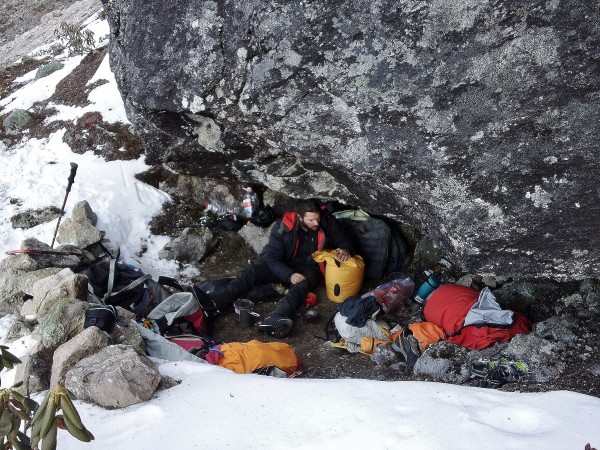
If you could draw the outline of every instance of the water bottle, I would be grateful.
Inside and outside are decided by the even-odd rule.
[[[209,213],[214,216],[220,217],[221,216],[225,216],[233,213],[230,208],[226,205],[222,203],[217,201],[212,202],[205,205],[205,213]]]
[[[244,188],[245,192],[243,196],[243,214],[246,219],[251,219],[252,215],[257,209],[259,205],[258,195],[254,192],[250,186],[247,186]]]
[[[415,301],[421,304],[424,304],[433,291],[439,287],[441,283],[436,274],[431,271],[426,271],[425,273],[428,277],[421,285],[418,289],[414,297]]]

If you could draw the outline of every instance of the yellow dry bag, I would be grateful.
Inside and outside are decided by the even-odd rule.
[[[325,279],[327,295],[328,299],[334,302],[339,303],[343,302],[346,298],[357,295],[361,287],[364,275],[364,262],[361,256],[357,255],[344,262],[340,262],[337,256],[337,250],[323,250],[312,253],[312,258],[319,263],[325,263]]]

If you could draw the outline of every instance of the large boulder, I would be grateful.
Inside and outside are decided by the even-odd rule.
[[[82,200],[74,205],[72,210],[71,217],[73,220],[78,222],[89,221],[92,225],[96,225],[97,221],[97,215],[86,200]]]
[[[468,379],[470,374],[465,364],[469,350],[467,348],[446,342],[439,342],[428,346],[418,359],[413,370],[415,375],[427,377],[436,381],[447,382],[458,384],[462,383]]]
[[[8,134],[14,134],[18,131],[22,130],[28,125],[31,120],[31,116],[26,110],[20,109],[15,109],[4,119],[3,123],[4,131]]]
[[[177,175],[160,182],[158,187],[162,190],[172,195],[189,200],[192,200],[202,206],[212,203],[218,203],[225,209],[232,213],[240,214],[242,211],[242,202],[241,202],[243,190],[239,184],[231,181],[218,180],[208,177],[200,177],[181,175]]]
[[[556,378],[566,369],[566,364],[564,355],[567,347],[563,342],[555,342],[538,336],[535,334],[531,333],[526,335],[517,335],[510,341],[506,347],[506,353],[517,359],[521,359],[528,362],[531,366],[531,374],[534,381],[541,383],[547,382]]]
[[[81,360],[66,373],[65,387],[71,390],[79,399],[90,402],[106,408],[121,408],[145,401],[151,398],[161,379],[161,375],[148,357],[137,354],[132,348],[121,345],[113,345],[105,348]]]
[[[83,329],[85,314],[90,305],[86,302],[70,299],[63,299],[55,303],[48,312],[47,314],[39,318],[39,325],[35,330],[33,334],[38,341],[40,350],[46,350],[53,351],[61,345],[80,333]]]
[[[88,280],[86,276],[80,274],[76,274],[71,270],[66,268],[56,274],[39,280],[32,286],[33,303],[36,315],[43,316],[51,309],[54,304],[63,299],[75,299],[83,301],[87,301],[87,292]]]
[[[71,367],[84,358],[108,346],[111,342],[110,336],[105,332],[93,326],[83,330],[83,331],[68,341],[57,348],[54,352],[53,356],[52,371],[50,381],[50,387],[53,388],[59,385],[64,385],[66,374]]]
[[[30,335],[34,328],[31,324],[19,318],[17,318],[11,325],[6,334],[6,342],[8,343],[13,342],[26,336]]]
[[[569,317],[559,317],[555,316],[543,321],[536,323],[534,327],[534,332],[536,336],[553,341],[562,342],[571,346],[576,345],[579,339],[576,333],[581,326],[581,322],[576,319]]]
[[[31,353],[21,358],[22,362],[16,366],[15,379],[15,383],[24,382],[17,390],[24,394],[40,392],[49,388],[50,379],[52,367],[52,353],[46,350],[33,350]]]
[[[15,314],[19,312],[22,306],[27,300],[29,298],[28,295],[23,292],[18,292],[0,297],[0,318],[8,314]]]
[[[184,263],[194,263],[199,261],[204,258],[207,253],[211,248],[211,244],[213,240],[213,233],[207,228],[199,228],[193,230],[189,229],[185,229],[181,236],[174,239],[164,246],[158,253],[159,258],[174,260]]]
[[[57,273],[63,268],[67,267],[72,268],[76,268],[80,265],[81,261],[80,257],[69,254],[18,253],[8,256],[0,261],[0,298],[17,293],[21,291],[31,295],[31,287],[37,280]],[[28,238],[22,242],[20,250],[47,251],[53,251],[73,253],[80,253],[79,249],[75,247],[67,245],[58,247],[53,249],[48,245],[34,238]]]
[[[595,276],[600,257],[598,241],[598,186],[592,174],[599,164],[600,80],[596,74],[600,48],[600,12],[595,2],[580,0],[514,2],[469,0],[464,2],[367,0],[295,2],[255,0],[202,1],[198,0],[101,0],[109,18],[111,63],[129,118],[141,135],[150,163],[163,163],[182,174],[238,176],[292,196],[321,196],[335,198],[402,221],[420,230],[464,271],[522,277],[582,278]]]
[[[0,297],[8,296],[22,292],[31,295],[31,287],[36,281],[55,274],[61,271],[61,268],[56,267],[52,267],[29,271],[21,270],[10,264],[2,264],[6,261],[17,264],[17,260],[23,261],[28,259],[23,255],[19,256],[10,257],[0,261]]]
[[[41,67],[37,70],[35,75],[35,79],[43,78],[63,68],[64,64],[59,61],[55,60],[51,60],[50,62]]]
[[[93,211],[87,201],[84,200],[77,203],[74,207],[70,218],[64,220],[59,227],[57,241],[66,244],[72,244],[80,248],[84,248],[101,241],[105,234],[95,226],[97,222],[97,216]]]
[[[247,224],[240,229],[238,233],[246,242],[258,255],[259,255],[268,242],[273,224],[267,228],[258,227],[251,224]]]
[[[28,229],[36,226],[56,219],[60,214],[60,209],[54,206],[51,206],[46,208],[33,210],[31,209],[20,212],[11,217],[12,227],[15,228],[19,228]]]
[[[129,311],[122,309],[124,308],[117,307],[117,315],[118,313],[116,324],[110,332],[110,336],[114,344],[120,344],[127,345],[134,349],[138,354],[145,355],[146,353],[146,345],[138,329],[134,323],[134,317],[127,318],[127,317],[123,315],[123,311],[129,313]]]

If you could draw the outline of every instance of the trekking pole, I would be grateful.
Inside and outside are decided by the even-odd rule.
[[[53,247],[59,227],[64,211],[68,195],[71,189],[71,187],[74,182],[75,177],[78,166],[76,163],[72,162],[70,164],[71,168],[70,173],[68,180],[68,184],[66,188],[66,192],[57,224],[54,233],[51,245],[50,247],[53,248]]]

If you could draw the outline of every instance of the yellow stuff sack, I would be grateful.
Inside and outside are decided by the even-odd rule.
[[[362,285],[364,274],[364,262],[361,256],[357,255],[342,263],[337,259],[337,250],[323,250],[312,253],[312,258],[319,263],[325,263],[325,280],[327,295],[328,299],[337,303],[341,303],[347,298],[358,294]]]

